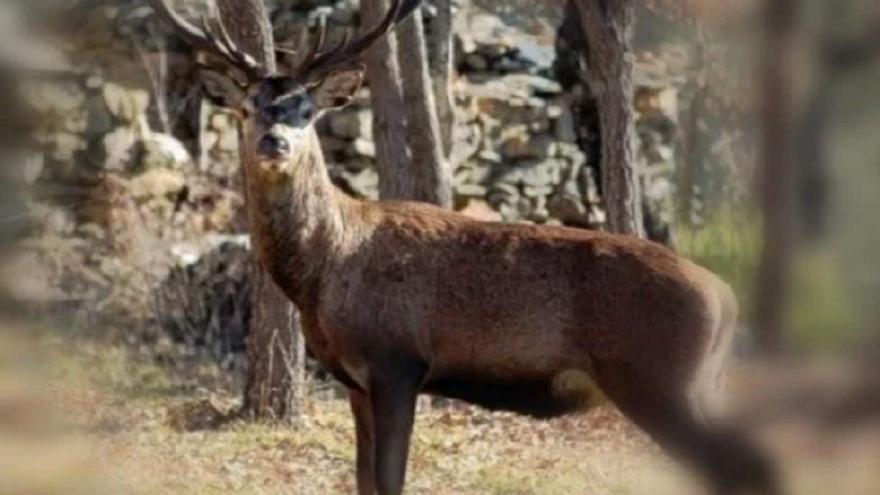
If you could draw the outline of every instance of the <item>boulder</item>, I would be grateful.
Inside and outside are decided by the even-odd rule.
[[[335,137],[353,140],[362,137],[371,138],[373,134],[372,126],[373,120],[371,112],[367,109],[352,108],[336,112],[329,116],[329,127],[331,132]]]
[[[125,123],[134,123],[146,115],[150,102],[150,95],[146,90],[135,88],[129,88],[113,83],[109,83],[104,86],[103,95],[105,102],[110,113],[118,120]]]
[[[140,167],[147,170],[156,168],[179,169],[192,162],[189,153],[182,143],[174,137],[166,134],[153,134],[141,142],[142,148],[142,154],[140,160]]]

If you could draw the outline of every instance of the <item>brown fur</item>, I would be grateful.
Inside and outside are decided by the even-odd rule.
[[[721,447],[697,422],[698,402],[718,372],[734,328],[735,301],[729,288],[714,275],[657,244],[633,238],[574,229],[479,222],[446,210],[419,203],[357,201],[338,192],[331,183],[313,130],[308,149],[295,154],[289,175],[272,175],[251,160],[249,195],[259,206],[254,224],[261,261],[302,311],[308,350],[352,389],[354,412],[389,392],[382,387],[428,392],[465,399],[492,408],[508,409],[538,416],[554,416],[593,404],[596,387],[669,449],[693,457],[693,450]],[[704,471],[721,487],[717,478],[757,476],[763,472],[746,446],[740,460],[706,460]],[[381,431],[359,432],[359,486],[371,486],[382,481],[381,467],[376,475],[362,466],[374,464],[374,452],[365,453],[364,438],[382,438]],[[410,435],[411,417],[396,432],[394,437]],[[360,425],[378,415],[375,402],[369,418],[356,414]],[[406,393],[395,408],[410,407]],[[397,493],[392,482],[378,493]]]

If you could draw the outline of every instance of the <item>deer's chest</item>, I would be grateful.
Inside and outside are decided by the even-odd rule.
[[[366,389],[367,378],[366,369],[361,363],[361,359],[353,354],[343,340],[339,338],[339,334],[327,321],[320,318],[310,318],[304,317],[302,329],[308,351],[321,365],[337,379],[349,388]]]

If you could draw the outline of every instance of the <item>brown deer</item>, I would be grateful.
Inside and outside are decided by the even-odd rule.
[[[705,475],[716,493],[776,493],[770,467],[759,452],[735,435],[713,430],[701,422],[701,403],[719,373],[735,327],[736,303],[730,288],[717,277],[659,245],[634,238],[575,229],[480,222],[455,213],[420,203],[361,201],[342,194],[330,181],[314,124],[327,111],[347,105],[361,85],[364,72],[357,56],[419,6],[419,0],[394,0],[382,23],[350,42],[325,50],[323,30],[303,62],[289,74],[270,73],[234,45],[221,21],[204,22],[201,27],[187,23],[162,0],[156,6],[188,41],[232,65],[228,70],[204,69],[204,87],[211,98],[240,115],[247,193],[253,209],[251,221],[258,258],[301,312],[308,351],[349,389],[357,436],[357,484],[360,495],[402,493],[417,396],[422,392],[463,400],[495,410],[507,410],[544,418],[583,410],[595,402],[598,390],[666,449],[690,462]]]

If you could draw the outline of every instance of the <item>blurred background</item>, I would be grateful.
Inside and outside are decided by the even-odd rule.
[[[286,379],[284,406],[257,407],[248,402],[248,336],[254,319],[252,299],[261,289],[250,254],[234,117],[202,98],[194,52],[163,23],[148,0],[10,0],[0,3],[0,376],[0,472],[0,493],[353,493],[353,437],[342,390],[313,363],[300,358]],[[627,60],[632,63],[631,112],[638,222],[646,235],[718,273],[737,290],[743,312],[728,383],[726,417],[750,429],[778,459],[790,493],[880,494],[880,220],[880,3],[864,0],[633,0]],[[422,12],[440,148],[454,208],[478,219],[612,230],[602,157],[601,98],[590,81],[598,58],[575,1],[443,0],[427,3]],[[536,494],[675,493],[696,489],[693,482],[609,407],[581,417],[537,422],[436,400],[421,407],[412,462],[410,493]],[[390,89],[372,78],[352,106],[323,118],[318,127],[333,179],[342,190],[359,198],[387,197],[381,164],[388,153],[376,139],[384,118],[375,96]],[[361,25],[359,0],[266,0],[278,46],[296,46],[324,15],[335,39]],[[190,20],[210,12],[210,1],[180,0],[172,3]],[[302,349],[294,329],[286,345]]]

